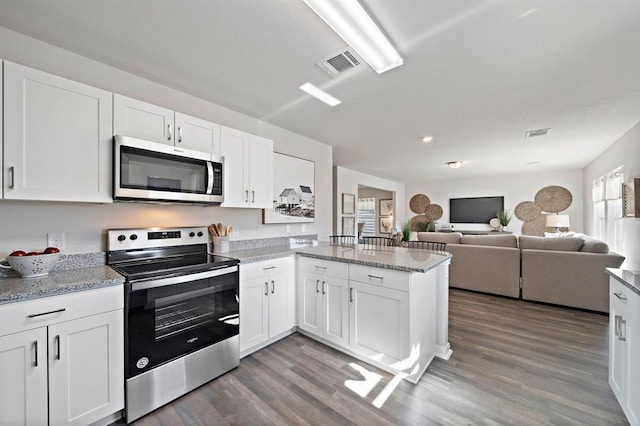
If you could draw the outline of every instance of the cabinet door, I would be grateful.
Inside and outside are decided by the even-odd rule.
[[[221,154],[224,158],[224,202],[220,206],[227,207],[248,207],[250,198],[249,189],[249,166],[244,162],[249,160],[249,134],[235,129],[229,128],[225,126],[221,126]]]
[[[50,423],[54,425],[71,424],[84,425],[94,422],[120,410],[124,407],[124,389],[123,310],[117,310],[105,313],[53,325],[49,327],[49,377]]]
[[[624,300],[625,294],[622,285],[611,278],[610,285],[610,327],[609,334],[610,338],[609,357],[609,379],[610,385],[622,407],[626,402],[626,394],[625,390],[626,378],[626,350],[627,348],[625,342],[621,340],[619,335],[622,327],[622,321],[626,319],[626,304]]]
[[[215,123],[176,112],[175,117],[176,136],[175,145],[194,150],[204,152],[211,153],[216,156],[220,156],[220,125]]]
[[[9,62],[4,64],[4,199],[98,202],[111,202],[112,97],[109,92]]]
[[[175,132],[174,123],[174,112],[168,109],[141,101],[116,94],[113,94],[113,135],[123,135],[170,145],[174,145]]]
[[[241,352],[266,341],[269,337],[269,328],[268,297],[269,285],[267,275],[262,277],[245,280],[240,280],[240,350]]]
[[[298,281],[298,305],[299,309],[298,314],[298,326],[302,329],[322,337],[322,305],[323,299],[320,291],[321,277],[315,274],[302,273]]]
[[[353,281],[349,281],[350,290],[352,294],[350,301],[350,349],[365,356],[375,356],[385,358],[387,362],[403,360],[409,356],[409,293]]]
[[[327,277],[321,284],[324,292],[323,313],[323,337],[345,347],[349,346],[348,332],[349,334],[349,318],[348,281],[340,279]]]
[[[250,138],[249,183],[251,207],[258,208],[273,208],[273,141],[253,135]]]
[[[269,278],[269,337],[273,337],[279,334],[289,330],[295,325],[295,294],[293,280],[293,271],[270,275]]]
[[[626,337],[627,353],[627,408],[626,412],[631,424],[640,424],[640,326],[640,295],[635,294],[631,290],[627,290],[626,294],[628,298],[627,305],[628,318],[624,332]]]
[[[46,327],[0,337],[0,425],[46,425],[48,417],[47,404],[47,332]]]

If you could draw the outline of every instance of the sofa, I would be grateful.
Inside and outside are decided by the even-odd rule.
[[[607,244],[582,234],[559,238],[506,235],[463,235],[459,233],[419,232],[417,240],[443,242],[447,243],[446,250],[453,255],[449,275],[450,286],[454,287],[516,298],[608,313],[609,307],[609,281],[605,267],[619,268],[625,257],[609,251]]]

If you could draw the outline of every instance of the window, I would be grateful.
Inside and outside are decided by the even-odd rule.
[[[375,198],[359,198],[357,202],[357,219],[358,223],[364,223],[362,232],[362,236],[375,236],[376,234],[375,210],[376,200]]]
[[[622,237],[621,224],[619,220],[623,217],[622,190],[624,179],[623,167],[620,167],[594,180],[592,186],[593,214],[593,232],[595,238],[601,239],[609,245],[612,251],[621,252]]]

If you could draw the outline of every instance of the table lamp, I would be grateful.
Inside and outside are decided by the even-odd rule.
[[[560,233],[560,228],[568,228],[570,225],[569,215],[555,215],[548,215],[546,218],[546,226],[555,228],[555,233]]]

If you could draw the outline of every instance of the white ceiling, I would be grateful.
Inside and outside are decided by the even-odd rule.
[[[347,45],[300,0],[0,0],[0,25],[310,137],[334,146],[334,164],[401,182],[582,168],[640,120],[640,2],[631,0],[361,0],[403,55],[405,65],[380,75],[364,65],[333,80],[313,63]],[[343,101],[333,109],[297,90],[308,80]],[[524,131],[551,127],[547,137],[525,139]],[[447,169],[444,162],[461,159],[465,164],[458,170]],[[434,135],[434,141],[426,145],[419,140],[425,135]]]

